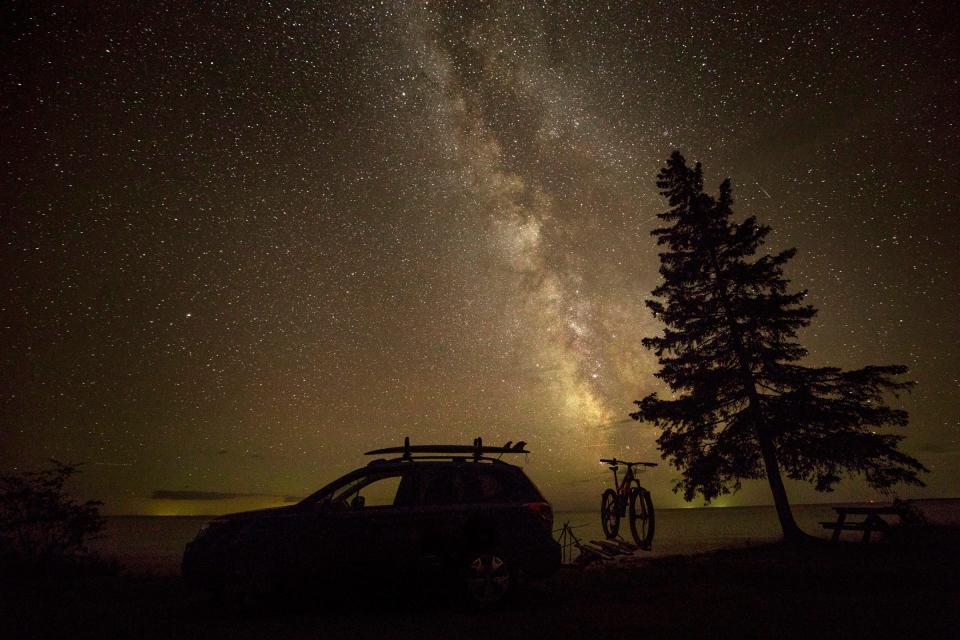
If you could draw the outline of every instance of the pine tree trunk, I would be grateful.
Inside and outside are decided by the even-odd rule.
[[[762,421],[760,396],[757,390],[755,377],[750,364],[750,357],[744,346],[742,331],[736,321],[731,306],[727,286],[724,280],[721,276],[722,272],[715,251],[710,251],[711,259],[716,274],[715,285],[716,294],[725,314],[744,385],[744,389],[749,401],[748,407],[761,451],[766,473],[785,540],[795,542],[807,540],[811,538],[801,530],[794,520],[781,474],[774,444]]]
[[[809,538],[798,526],[794,520],[781,475],[774,445],[770,437],[764,432],[762,427],[758,426],[757,435],[766,471],[767,477],[773,497],[775,506],[784,537],[788,541],[797,541]]]

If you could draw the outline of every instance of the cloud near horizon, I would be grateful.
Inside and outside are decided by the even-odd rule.
[[[219,492],[187,490],[172,490],[156,489],[151,496],[151,500],[172,500],[205,501],[223,500],[256,497],[273,498],[280,498],[285,502],[298,502],[301,498],[296,496],[255,493]]]

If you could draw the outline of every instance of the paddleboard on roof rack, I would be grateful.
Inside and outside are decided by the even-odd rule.
[[[525,449],[526,441],[519,441],[514,444],[511,440],[502,446],[483,446],[481,438],[476,438],[473,445],[436,444],[422,445],[409,445],[409,438],[405,438],[404,446],[383,448],[365,452],[366,455],[402,454],[406,456],[413,454],[470,454],[474,455],[497,454],[523,454],[530,453]]]

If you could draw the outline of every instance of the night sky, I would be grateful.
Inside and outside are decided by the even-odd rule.
[[[907,364],[918,386],[901,404],[912,413],[904,448],[929,467],[928,488],[903,491],[904,497],[960,496],[960,285],[959,181],[954,157],[960,146],[960,37],[953,3],[570,2],[566,3],[340,2],[261,6],[186,1],[146,3],[3,3],[0,69],[0,469],[36,468],[48,458],[88,462],[74,488],[85,497],[104,499],[110,513],[211,513],[302,496],[364,462],[363,450],[402,442],[529,441],[528,473],[558,508],[595,507],[608,474],[599,457],[657,460],[654,428],[628,420],[633,401],[658,388],[655,360],[639,341],[661,330],[642,303],[659,279],[654,215],[667,207],[655,188],[655,174],[675,147],[704,165],[709,191],[731,176],[738,219],[752,213],[774,228],[767,249],[799,248],[786,273],[821,312],[801,337],[815,365]],[[793,501],[878,498],[858,481],[844,482],[833,496],[790,484]],[[664,465],[645,476],[659,507],[685,504],[669,490],[677,472]],[[757,481],[720,505],[768,503],[769,488]]]

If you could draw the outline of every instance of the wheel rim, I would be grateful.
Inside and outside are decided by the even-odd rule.
[[[493,554],[485,554],[475,558],[469,565],[467,586],[471,597],[477,602],[483,604],[490,604],[498,601],[505,596],[510,586],[510,575],[506,562],[498,556]]]

